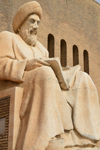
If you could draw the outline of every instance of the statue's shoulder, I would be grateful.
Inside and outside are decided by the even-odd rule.
[[[15,37],[15,34],[11,32],[7,31],[4,31],[0,32],[0,38],[3,39],[9,39],[7,38],[11,39],[14,35]]]

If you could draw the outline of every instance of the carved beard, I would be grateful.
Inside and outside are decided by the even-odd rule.
[[[19,34],[24,41],[29,45],[31,46],[35,46],[37,41],[37,30],[33,29],[28,29],[30,30],[26,29],[21,29],[20,31],[19,29]]]

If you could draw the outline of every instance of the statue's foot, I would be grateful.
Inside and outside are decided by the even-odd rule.
[[[64,139],[62,138],[57,138],[59,139],[56,138],[51,140],[50,141],[48,147],[47,146],[46,150],[64,150]]]

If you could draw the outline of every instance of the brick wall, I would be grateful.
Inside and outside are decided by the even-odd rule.
[[[47,0],[37,0],[41,5],[43,9],[43,15],[42,20],[40,26],[38,37],[39,41],[46,47],[47,47],[47,40],[48,34],[52,34],[54,36],[55,40],[55,56],[60,57],[60,43],[61,39],[65,39],[67,46],[67,65],[69,66],[73,66],[73,53],[72,48],[73,50],[73,45],[77,45],[79,52],[79,63],[81,66],[83,71],[84,62],[83,64],[83,50],[87,50],[89,54],[89,71],[90,75],[95,83],[99,93],[100,93],[100,81],[99,77],[100,73],[100,68],[99,70],[100,63],[99,58],[100,60],[100,4],[97,3],[93,0],[55,0],[51,1]],[[12,30],[11,25],[11,21],[13,17],[15,12],[20,5],[31,0],[7,0],[9,1],[0,0],[0,22],[1,20],[0,27],[0,31],[7,30],[13,31]]]

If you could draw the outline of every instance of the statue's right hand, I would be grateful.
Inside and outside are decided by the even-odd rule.
[[[35,58],[33,59],[28,60],[26,66],[25,70],[28,71],[35,69],[35,68],[43,66],[43,65],[48,66],[50,65],[42,59],[39,59]]]

